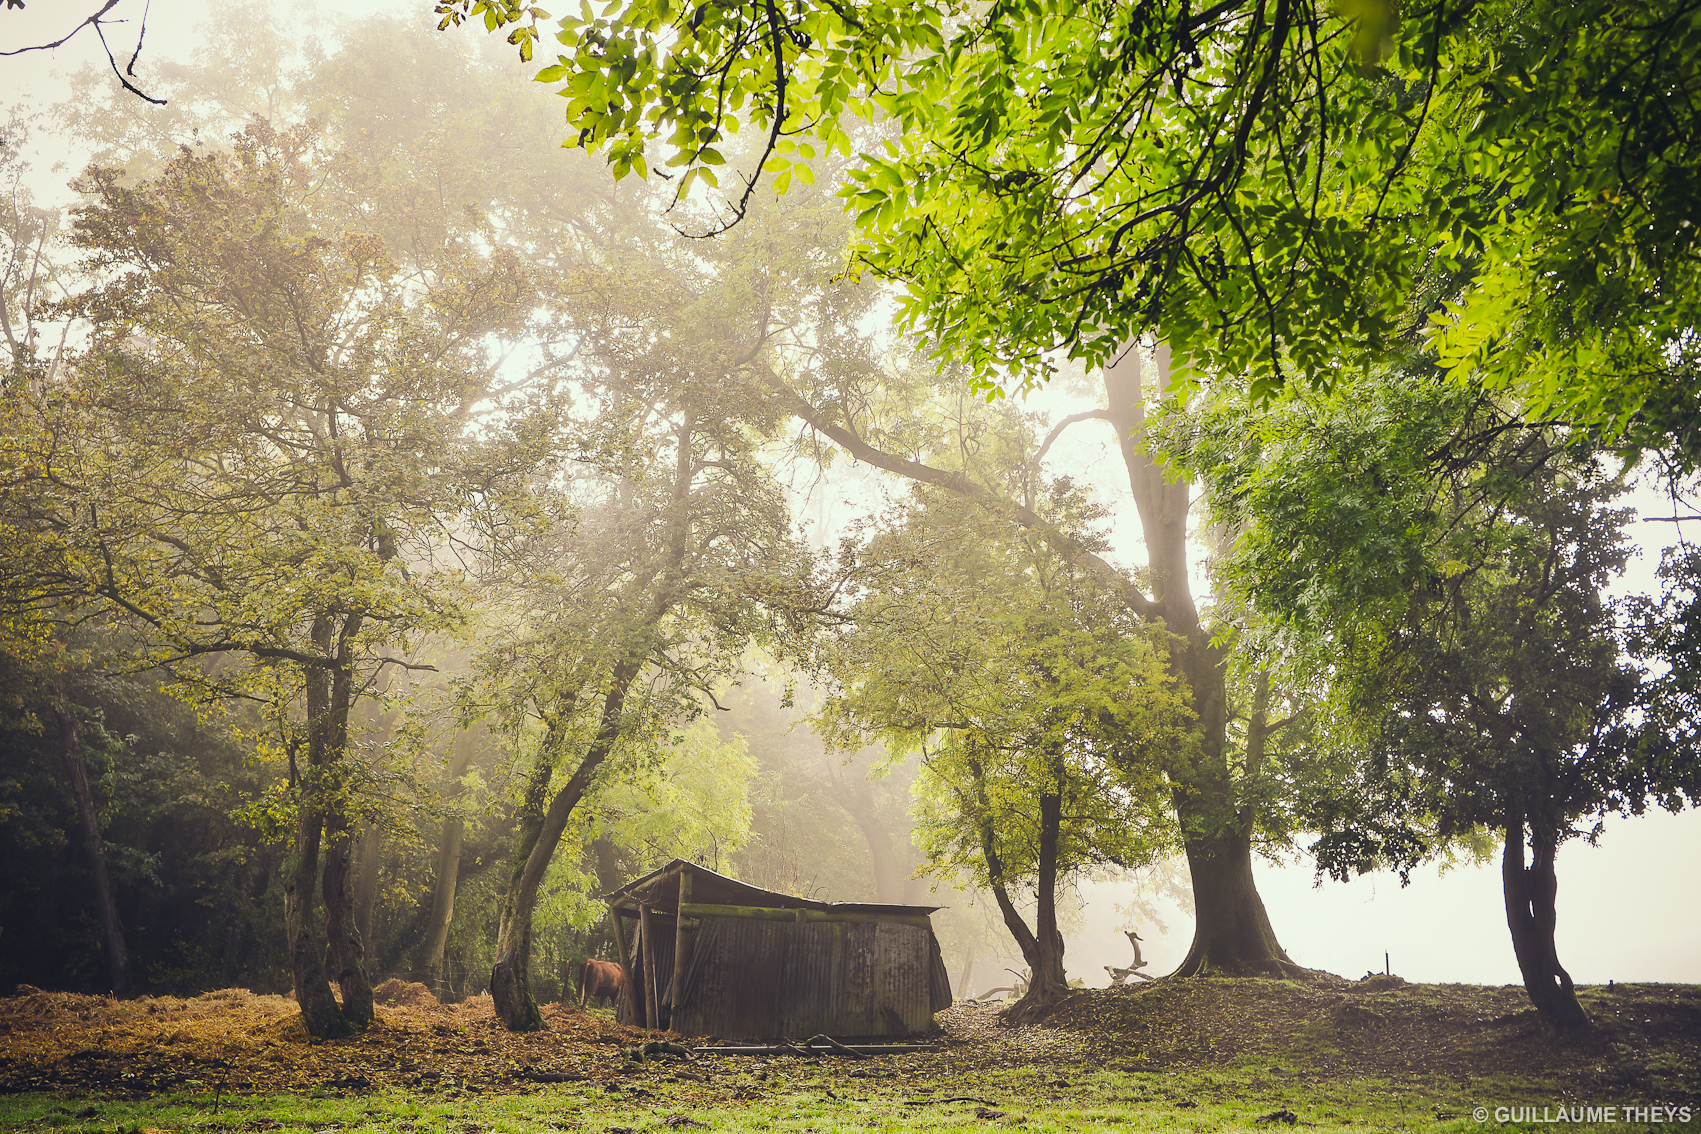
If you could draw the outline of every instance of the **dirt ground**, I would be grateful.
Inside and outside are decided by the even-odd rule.
[[[1198,979],[1078,993],[1041,1025],[1019,1029],[1002,1027],[996,1006],[965,1003],[939,1014],[940,1050],[910,1063],[914,1073],[959,1074],[966,1068],[1089,1066],[1141,1070],[1235,1067],[1320,1081],[1338,1078],[1446,1078],[1465,1083],[1498,1075],[1559,1077],[1578,1087],[1632,1086],[1654,1090],[1666,1101],[1701,1099],[1701,986],[1643,985],[1584,990],[1583,998],[1598,1027],[1583,1036],[1557,1037],[1537,1021],[1520,988],[1397,984],[1381,978],[1368,982]],[[231,988],[188,999],[145,997],[129,1001],[29,989],[0,1001],[0,1094],[29,1091],[140,1096],[177,1090],[341,1095],[391,1088],[479,1093],[527,1091],[560,1082],[693,1078],[691,1068],[662,1063],[631,1064],[620,1050],[655,1035],[618,1025],[607,1015],[554,1004],[544,1008],[549,1032],[511,1035],[496,1022],[488,996],[451,1006],[437,1004],[422,985],[386,984],[376,1026],[351,1039],[315,1043],[306,1036],[293,1000]]]

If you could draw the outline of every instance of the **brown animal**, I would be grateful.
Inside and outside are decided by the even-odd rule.
[[[617,1001],[623,986],[623,971],[619,963],[590,959],[586,959],[581,974],[581,1010],[585,1007],[589,997],[606,998],[611,1006]]]

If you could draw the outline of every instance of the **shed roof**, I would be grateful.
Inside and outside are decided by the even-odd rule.
[[[759,888],[721,874],[702,865],[675,858],[659,868],[606,895],[609,905],[619,908],[628,904],[677,907],[680,872],[688,871],[692,874],[691,897],[692,902],[788,909],[804,909],[832,913],[889,914],[897,917],[927,915],[943,907],[879,903],[852,903],[822,902]]]

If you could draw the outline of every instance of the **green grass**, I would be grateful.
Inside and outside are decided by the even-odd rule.
[[[1395,1132],[1551,1131],[1555,1122],[1495,1123],[1493,1108],[1596,1105],[1659,1104],[1660,1098],[1578,1098],[1555,1079],[1498,1077],[1468,1083],[1313,1078],[1269,1062],[1249,1060],[1215,1070],[1134,1072],[1057,1066],[981,1070],[965,1067],[958,1078],[911,1080],[900,1061],[872,1061],[857,1077],[845,1066],[786,1068],[727,1060],[715,1069],[714,1085],[634,1083],[612,1091],[587,1084],[545,1088],[525,1095],[393,1091],[350,1097],[220,1096],[201,1090],[136,1099],[65,1097],[41,1094],[0,1097],[0,1128],[61,1134],[144,1134],[155,1131],[245,1134],[535,1134],[669,1131],[667,1119],[678,1115],[728,1134],[823,1134],[827,1131],[892,1132],[1019,1128],[1032,1133],[1173,1131],[1189,1134],[1286,1128],[1278,1121],[1259,1126],[1257,1118],[1285,1108],[1320,1131]],[[1701,1128],[1701,1110],[1691,1109],[1689,1123],[1562,1124],[1623,1133]],[[1478,1105],[1492,1112],[1486,1123],[1471,1117]],[[918,1102],[966,1095],[977,1101]],[[977,1116],[977,1107],[1004,1112],[998,1117]]]

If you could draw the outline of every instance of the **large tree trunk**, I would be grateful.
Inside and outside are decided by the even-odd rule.
[[[1255,887],[1251,869],[1250,841],[1240,831],[1218,829],[1207,836],[1187,838],[1184,843],[1194,894],[1196,921],[1195,934],[1189,952],[1174,975],[1253,975],[1292,976],[1298,972],[1277,941]]]
[[[133,991],[126,942],[108,873],[97,815],[83,755],[78,721],[61,695],[61,703],[55,710],[61,736],[61,752],[77,808],[84,847],[94,881],[96,899],[104,932],[112,995],[127,999]]]
[[[1557,884],[1554,864],[1558,839],[1530,830],[1531,860],[1527,867],[1524,861],[1526,827],[1522,811],[1513,805],[1508,811],[1503,852],[1503,885],[1507,917],[1515,954],[1531,1001],[1543,1020],[1566,1029],[1586,1027],[1591,1021],[1577,999],[1572,979],[1558,960],[1555,941]]]
[[[1201,624],[1188,581],[1186,537],[1191,487],[1185,479],[1172,479],[1142,448],[1145,424],[1143,357],[1135,346],[1103,370],[1109,418],[1116,430],[1146,542],[1155,604],[1168,629],[1178,636],[1172,648],[1172,668],[1184,678],[1198,722],[1201,743],[1192,766],[1171,769],[1177,813],[1181,821],[1193,891],[1196,921],[1194,941],[1177,975],[1226,974],[1296,975],[1302,971],[1280,948],[1254,884],[1251,859],[1253,816],[1243,807],[1226,759],[1228,713],[1225,674],[1227,653]],[[1154,382],[1168,382],[1168,347],[1157,347]]]

